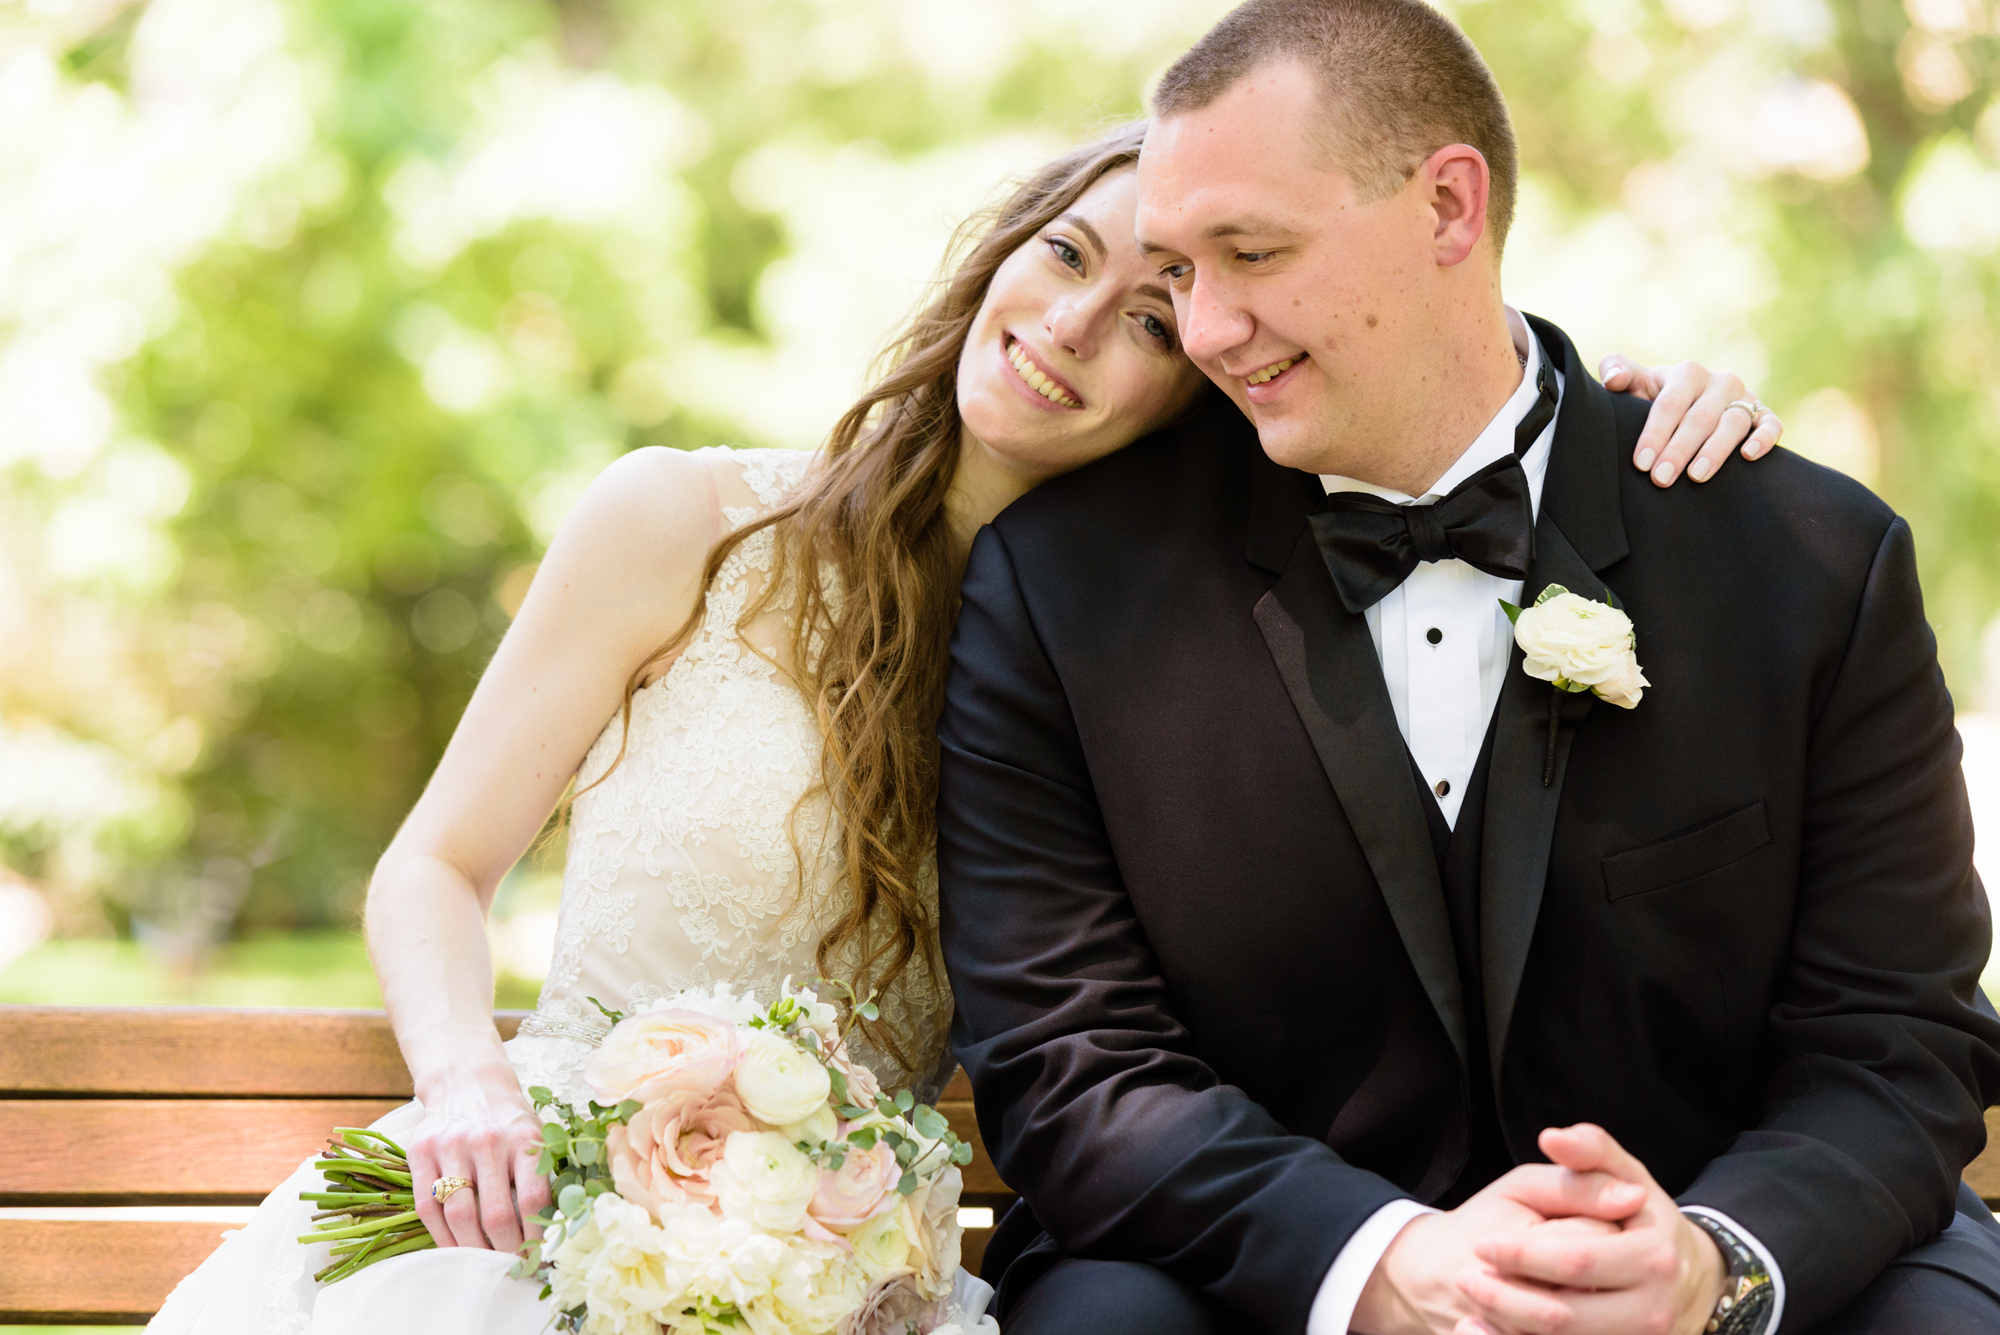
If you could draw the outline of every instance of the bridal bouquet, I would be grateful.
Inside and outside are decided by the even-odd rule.
[[[908,1091],[887,1097],[866,1067],[850,1059],[834,1006],[788,984],[778,1001],[764,1009],[724,987],[680,993],[625,1015],[606,1010],[614,1026],[584,1068],[595,1099],[579,1110],[539,1086],[530,1091],[546,1122],[541,1172],[552,1174],[555,1203],[517,1272],[540,1277],[562,1311],[557,1324],[584,1335],[952,1335],[961,1330],[951,1298],[960,1255],[959,1170],[972,1156],[935,1109],[915,1104]],[[874,1006],[864,1001],[853,1009],[872,1018]]]

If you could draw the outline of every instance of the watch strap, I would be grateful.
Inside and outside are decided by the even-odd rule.
[[[1709,1215],[1685,1211],[1685,1217],[1709,1234],[1722,1254],[1726,1271],[1724,1290],[1704,1328],[1706,1335],[1766,1335],[1776,1298],[1775,1285],[1761,1257],[1729,1228]]]

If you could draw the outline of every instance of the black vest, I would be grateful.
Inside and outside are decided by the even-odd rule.
[[[1516,1165],[1504,1139],[1495,1107],[1490,1071],[1480,949],[1480,871],[1485,804],[1495,731],[1491,719],[1480,753],[1466,787],[1456,828],[1447,822],[1435,796],[1412,757],[1410,770],[1420,793],[1445,894],[1464,1001],[1469,1049],[1466,1074],[1467,1156],[1464,1166],[1442,1196],[1430,1203],[1446,1209],[1455,1207]]]

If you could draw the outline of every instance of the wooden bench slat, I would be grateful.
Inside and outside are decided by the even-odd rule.
[[[1987,1131],[1987,1144],[1981,1154],[1966,1168],[1963,1179],[1984,1200],[1990,1204],[2000,1201],[2000,1108],[1986,1110],[1984,1115]]]
[[[120,1008],[0,1006],[0,1091],[18,1094],[409,1098],[412,1085],[384,1013],[377,1011],[307,1010],[233,1010],[167,1007]],[[503,1037],[512,1037],[524,1013],[503,1011],[494,1018]]]
[[[287,1177],[339,1126],[366,1126],[401,1104],[394,1100],[314,1100],[292,1099],[52,1100],[0,1100],[0,1205],[54,1204],[257,1203]]]
[[[141,1324],[151,1317],[176,1285],[218,1246],[226,1226],[210,1223],[0,1220],[0,1323],[71,1324]]]

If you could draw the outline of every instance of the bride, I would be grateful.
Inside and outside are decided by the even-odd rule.
[[[537,1084],[580,1098],[582,1062],[607,1027],[592,997],[617,1010],[687,987],[726,982],[768,1001],[783,979],[838,978],[882,999],[856,1047],[884,1084],[932,1098],[951,1068],[945,1040],[951,1005],[937,954],[933,873],[935,736],[962,566],[977,530],[1026,490],[1170,424],[1210,388],[1178,349],[1172,304],[1132,242],[1139,124],[1051,161],[968,229],[965,255],[893,345],[893,368],[835,424],[824,452],[637,450],[607,468],[564,523],[425,792],[378,865],[368,893],[367,940],[418,1099],[378,1124],[409,1151],[421,1217],[440,1249],[392,1257],[324,1289],[312,1282],[328,1246],[297,1243],[311,1216],[297,1195],[319,1181],[306,1166],[173,1293],[151,1328],[165,1332],[541,1332],[554,1313],[509,1267],[550,1193],[535,1171],[541,1125],[523,1090]],[[537,1010],[504,1045],[492,1025],[493,976],[483,919],[495,889],[574,784],[557,943]],[[1705,480],[1738,445],[1753,459],[1777,442],[1779,423],[1725,410],[1745,387],[1690,363],[1667,372],[1607,358],[1607,384],[1657,399],[1634,461],[1666,486],[1684,469]],[[991,1291],[962,1274],[957,1292],[972,1325]],[[471,1182],[436,1205],[429,1188],[445,1176]]]

